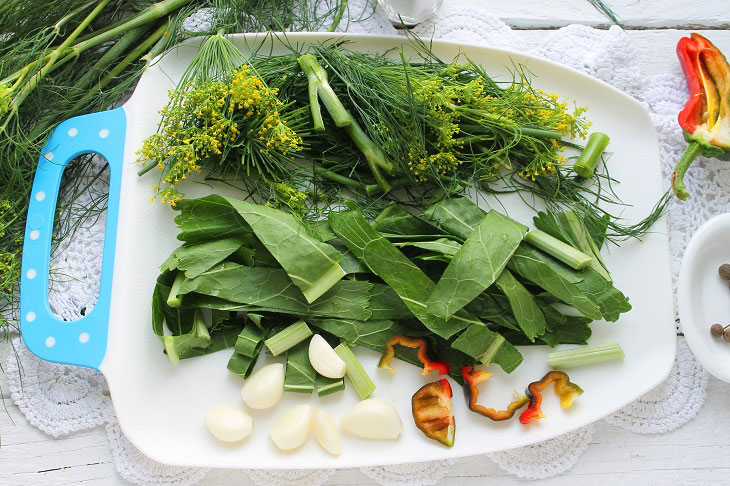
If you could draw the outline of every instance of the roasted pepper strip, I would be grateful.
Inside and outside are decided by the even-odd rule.
[[[394,347],[396,344],[411,348],[419,348],[418,353],[418,358],[424,365],[422,374],[425,375],[434,370],[438,371],[438,375],[445,375],[450,372],[450,368],[447,363],[440,361],[433,361],[428,358],[426,354],[428,345],[425,339],[413,339],[402,336],[394,336],[385,344],[385,351],[379,362],[379,368],[389,369],[395,374],[395,369],[389,364],[395,354]]]
[[[528,408],[520,415],[520,422],[527,425],[535,420],[545,417],[540,408],[542,400],[542,392],[553,382],[556,395],[560,398],[561,407],[566,408],[570,407],[574,399],[584,392],[577,384],[571,383],[567,374],[561,371],[550,371],[541,380],[528,384],[527,391],[530,401]]]
[[[455,421],[452,411],[452,390],[448,380],[444,378],[438,381],[426,384],[415,393],[412,398],[412,412],[416,426],[429,438],[433,439],[449,447],[453,446],[455,433]]]
[[[678,162],[672,174],[672,186],[677,198],[684,200],[689,196],[683,182],[683,176],[697,154],[730,161],[730,66],[722,52],[703,36],[693,32],[690,38],[681,38],[677,45],[677,54],[686,78],[690,96],[685,106],[678,116],[678,121],[684,133],[685,139],[690,143]]]
[[[513,417],[516,411],[528,402],[528,398],[522,395],[508,405],[506,410],[497,411],[493,408],[488,408],[481,405],[477,404],[479,393],[478,384],[486,380],[492,376],[490,373],[479,370],[475,370],[470,366],[464,366],[461,372],[465,385],[463,388],[468,400],[470,410],[483,415],[495,421],[500,421],[507,420]]]

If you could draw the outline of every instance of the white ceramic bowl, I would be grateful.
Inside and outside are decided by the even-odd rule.
[[[730,214],[724,214],[712,218],[703,225],[692,238],[686,250],[681,267],[678,288],[678,308],[682,330],[691,349],[702,366],[714,376],[726,382],[730,382],[730,345],[721,338],[712,337],[709,327],[714,323],[719,323],[725,326],[730,324],[730,286],[718,276],[718,267],[724,263],[730,263]]]

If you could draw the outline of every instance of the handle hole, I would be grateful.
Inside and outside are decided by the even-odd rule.
[[[51,308],[57,317],[66,321],[74,321],[91,312],[98,300],[109,185],[109,169],[107,161],[103,156],[93,153],[85,153],[74,158],[64,169],[54,218],[53,243],[49,281],[49,301]],[[45,194],[35,194],[31,197],[47,198]]]

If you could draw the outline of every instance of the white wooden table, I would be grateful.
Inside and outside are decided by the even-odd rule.
[[[705,404],[696,418],[686,425],[670,433],[655,435],[639,435],[599,422],[588,450],[571,472],[539,483],[547,485],[561,484],[582,485],[632,484],[653,485],[730,485],[730,386],[711,377]],[[129,484],[117,475],[103,428],[78,433],[62,439],[51,439],[30,425],[8,397],[3,396],[4,409],[0,406],[0,486],[36,485],[86,485],[111,486]],[[605,0],[622,19],[638,51],[638,59],[645,75],[679,71],[674,49],[678,39],[694,30],[708,37],[730,56],[730,0]],[[538,43],[548,30],[575,23],[597,26],[608,26],[606,19],[584,0],[512,0],[445,0],[444,4],[475,5],[486,6],[513,28],[521,29],[527,42]],[[529,483],[504,472],[488,459],[477,457],[460,461],[438,485],[508,485]],[[373,483],[358,471],[345,470],[334,473],[326,485],[356,485]],[[224,475],[212,471],[201,484],[208,485],[229,485]],[[8,350],[7,342],[0,345],[0,363],[5,363]],[[7,392],[6,378],[0,372],[0,390]]]

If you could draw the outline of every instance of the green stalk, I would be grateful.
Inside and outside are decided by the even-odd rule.
[[[314,170],[315,173],[329,180],[343,185],[351,188],[360,190],[367,189],[365,185],[360,182],[337,173],[320,167],[315,167]],[[149,170],[146,166],[143,170],[146,171],[145,172]],[[141,175],[139,171],[137,175]]]
[[[114,28],[86,40],[80,42],[71,48],[73,52],[77,55],[90,48],[113,39],[121,35],[125,32],[158,19],[170,13],[191,2],[193,0],[164,0],[148,7],[133,18]]]
[[[590,135],[585,148],[574,164],[573,169],[578,175],[584,178],[591,178],[594,174],[596,166],[601,156],[611,139],[605,134],[600,132],[595,132]]]
[[[683,182],[683,178],[687,170],[700,151],[700,144],[695,141],[690,142],[676,165],[672,175],[672,187],[676,197],[681,200],[685,200],[690,196]]]
[[[299,320],[265,341],[266,347],[269,349],[273,356],[277,356],[293,347],[306,339],[312,335],[311,331],[304,320]]]
[[[99,80],[95,88],[87,92],[82,99],[79,100],[70,111],[72,112],[84,105],[87,100],[92,97],[94,93],[100,91],[129,65],[137,60],[155,43],[163,36],[169,26],[169,22],[164,22],[156,31],[141,43]],[[134,30],[143,33],[146,28],[140,27]],[[110,51],[115,48],[118,44],[122,43],[123,37]],[[150,168],[155,167],[155,164],[150,164]],[[135,36],[134,42],[137,41]],[[126,49],[127,45],[122,51]],[[146,167],[145,169],[150,170]]]
[[[71,46],[81,33],[93,21],[109,2],[111,0],[102,0],[63,42],[51,53],[46,63],[39,72],[34,75],[17,95],[13,99],[11,103],[11,109],[0,131],[4,131],[9,121],[17,112],[19,107],[25,99],[35,88],[43,77],[44,77],[53,69],[56,62],[65,52],[68,47]]]
[[[521,135],[534,137],[535,138],[554,139],[558,140],[562,139],[562,133],[559,132],[532,128],[522,127],[517,129]]]
[[[624,358],[624,354],[619,344],[615,342],[609,344],[592,346],[588,346],[562,351],[551,352],[547,354],[547,359],[550,366],[554,369],[566,369],[613,360],[620,360]]]
[[[342,17],[348,6],[348,0],[343,0],[340,5],[340,6],[333,19],[333,21],[328,30],[330,32],[334,32],[338,26],[341,21]]]
[[[328,77],[326,72],[321,66],[313,55],[307,54],[297,59],[299,65],[307,77],[310,84],[315,84],[317,93],[319,98],[325,106],[335,123],[336,127],[345,127],[351,125],[353,121],[352,115],[348,112],[331,87],[328,82]],[[310,97],[310,103],[314,119],[315,111],[319,109]]]
[[[70,20],[93,5],[97,0],[92,0],[85,3],[70,12],[55,23],[53,29],[57,36],[59,33],[62,26]]]
[[[591,264],[593,259],[588,255],[541,230],[537,230],[528,231],[523,240],[540,249],[574,269],[579,270],[584,268]]]
[[[171,307],[179,307],[181,304],[181,299],[179,295],[179,292],[183,283],[185,280],[185,273],[181,271],[177,273],[177,274],[171,288],[167,301],[167,305]]]
[[[374,391],[376,387],[364,369],[347,344],[342,343],[333,349],[337,354],[346,364],[346,376],[350,381],[356,393],[361,400],[366,398]]]

